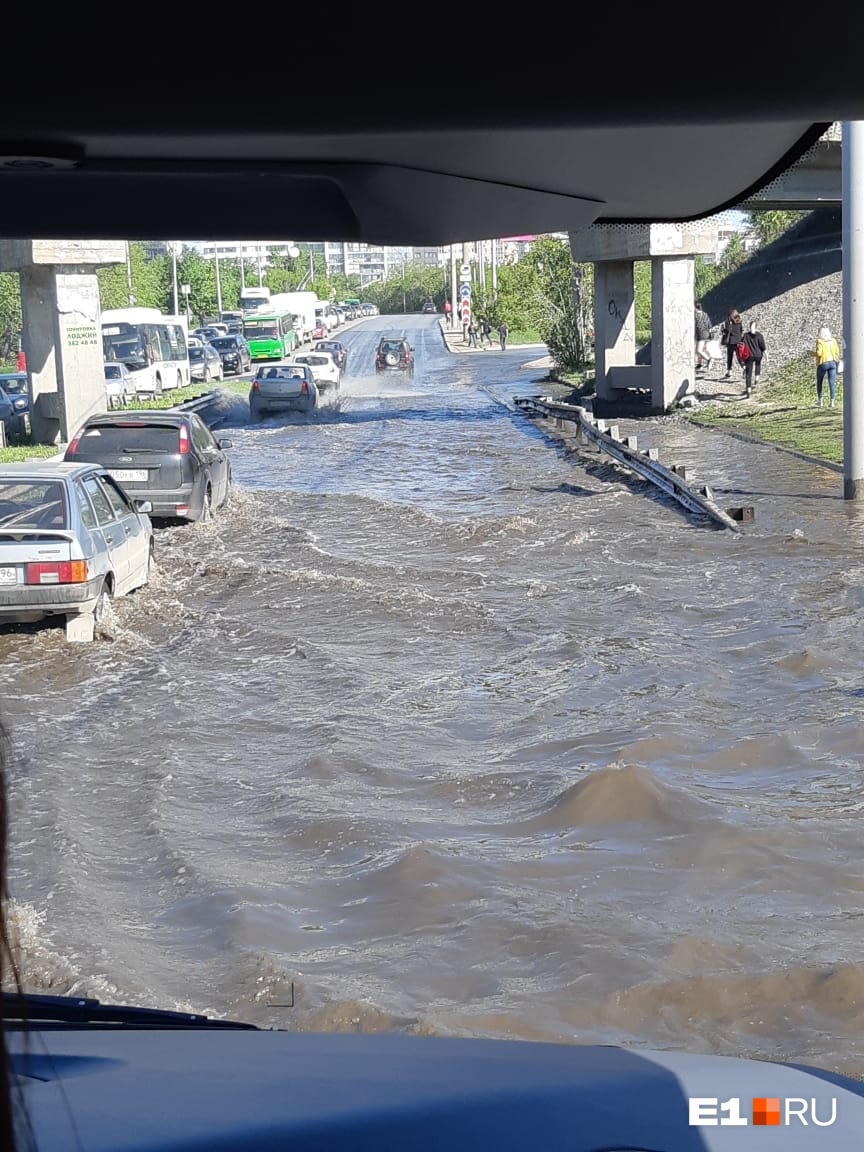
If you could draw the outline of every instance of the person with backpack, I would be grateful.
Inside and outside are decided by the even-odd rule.
[[[766,352],[766,347],[764,336],[758,330],[756,321],[752,321],[738,346],[738,352],[739,362],[743,364],[745,375],[745,384],[746,396],[750,397],[753,385],[759,383],[763,358]]]
[[[721,328],[721,345],[726,346],[727,368],[725,379],[731,379],[733,359],[735,358],[738,346],[741,342],[744,334],[742,318],[737,309],[731,308]]]
[[[707,350],[707,344],[710,337],[711,323],[710,318],[707,313],[703,310],[701,301],[695,301],[695,337],[696,371],[710,369],[711,358]]]

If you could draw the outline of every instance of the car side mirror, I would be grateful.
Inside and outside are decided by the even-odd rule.
[[[233,442],[229,439],[218,439],[218,447],[222,450],[227,450],[233,448]]]
[[[135,501],[135,507],[138,512],[142,514],[151,514],[153,510],[152,502],[147,500],[143,500],[141,501]]]

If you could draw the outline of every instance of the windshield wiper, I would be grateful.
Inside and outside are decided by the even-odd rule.
[[[212,1028],[258,1030],[257,1026],[243,1022],[220,1020],[196,1014],[123,1005],[106,1005],[95,999],[70,996],[5,993],[0,996],[0,1016],[5,1021],[18,1021],[30,1025],[47,1024],[120,1025],[144,1028]]]

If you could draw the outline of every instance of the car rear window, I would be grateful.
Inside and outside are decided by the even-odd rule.
[[[28,480],[12,481],[0,480],[0,532],[17,528],[68,528],[67,507],[63,483],[55,482],[45,482]]]
[[[178,426],[140,423],[96,425],[87,427],[82,434],[78,450],[81,453],[104,455],[146,453],[176,454],[179,446],[179,431]]]
[[[229,336],[227,337],[219,337],[212,339],[211,344],[218,350],[226,350],[234,348],[237,346],[237,337]]]

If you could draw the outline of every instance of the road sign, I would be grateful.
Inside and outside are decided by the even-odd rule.
[[[470,279],[471,275],[471,264],[462,264],[460,268],[460,274],[463,279],[466,278]]]
[[[470,298],[471,294],[471,288],[470,284],[462,284],[460,287],[460,295],[462,299]]]
[[[471,312],[470,299],[465,297],[461,302],[462,308],[462,317],[463,323],[469,323]]]

